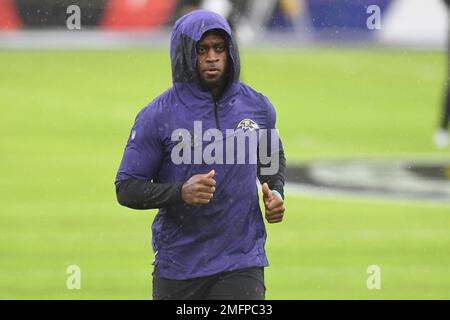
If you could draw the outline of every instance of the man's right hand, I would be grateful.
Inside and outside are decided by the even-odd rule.
[[[192,176],[190,179],[183,184],[181,192],[182,199],[189,205],[203,205],[208,204],[211,200],[215,191],[216,180],[213,179],[216,174],[214,170],[212,170],[206,174],[200,174]]]

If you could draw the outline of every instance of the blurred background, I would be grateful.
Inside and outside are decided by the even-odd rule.
[[[0,0],[0,299],[151,299],[152,259],[150,228],[155,211],[137,212],[119,206],[115,200],[114,178],[136,113],[171,85],[169,49],[171,27],[178,17],[194,9],[203,8],[218,12],[229,20],[240,44],[242,63],[242,80],[270,98],[277,111],[277,126],[283,141],[288,162],[285,222],[268,226],[267,252],[271,265],[266,271],[267,299],[450,299],[450,159],[447,130],[443,118],[448,82],[448,8],[444,0],[177,0]],[[70,265],[81,269],[81,290],[72,290],[67,287]],[[378,266],[381,286],[372,288],[370,266]]]

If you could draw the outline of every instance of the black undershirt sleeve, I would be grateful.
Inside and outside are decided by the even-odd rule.
[[[130,179],[122,181],[116,183],[116,193],[118,202],[122,205],[130,208],[140,210],[162,208],[182,204],[184,203],[181,194],[181,189],[184,182],[172,183],[166,183],[162,184],[144,180]]]
[[[258,163],[257,168],[258,178],[261,184],[268,183],[269,189],[278,191],[281,195],[284,200],[285,170],[286,172],[286,160],[283,148],[281,147],[278,153],[279,159],[279,168],[277,173],[273,175],[261,175],[261,167],[270,167],[270,164],[264,165],[261,164],[258,156]]]

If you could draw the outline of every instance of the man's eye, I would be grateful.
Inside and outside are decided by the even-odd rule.
[[[223,52],[225,48],[224,46],[217,46],[216,49],[216,51],[221,52]]]
[[[205,48],[200,47],[198,50],[198,53],[205,53],[206,52]]]

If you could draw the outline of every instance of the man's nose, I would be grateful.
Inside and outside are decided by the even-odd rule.
[[[206,61],[209,62],[215,62],[219,60],[218,56],[215,51],[216,50],[208,50],[207,56],[206,57]]]

